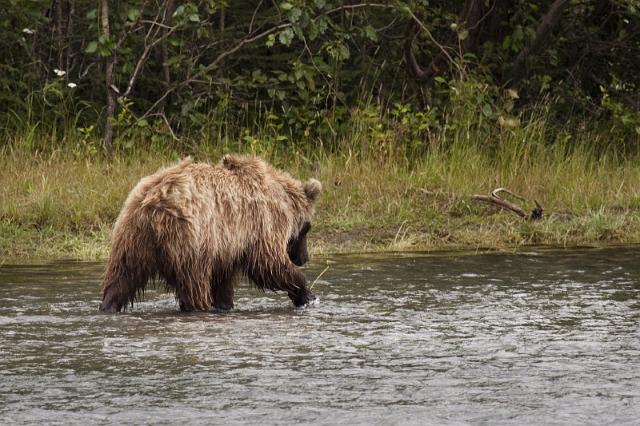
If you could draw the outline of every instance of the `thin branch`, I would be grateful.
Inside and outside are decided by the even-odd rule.
[[[149,108],[147,110],[141,117],[141,119],[144,118],[149,117],[152,113],[153,110],[165,99],[173,92],[179,87],[172,87],[165,91],[165,93]]]
[[[195,75],[188,77],[183,81],[177,85],[169,89],[157,100],[154,103],[142,116],[142,118],[151,116],[153,112],[163,101],[169,95],[192,83],[207,83],[207,80],[200,80],[197,76],[211,71],[217,67],[220,63],[246,45],[264,38],[278,31],[291,27],[293,24],[289,22],[285,22],[260,32],[250,33],[228,50],[220,54],[202,70]],[[373,3],[360,3],[362,4],[346,5],[329,10],[326,14],[331,14],[346,10],[353,10],[366,7],[374,7],[392,9],[397,8],[392,5]],[[163,39],[158,39],[151,46],[147,46],[137,64],[124,96],[129,94],[141,70],[143,64],[151,48]],[[253,19],[249,29],[253,27]],[[168,31],[174,31],[173,27]],[[158,25],[157,21],[154,25]],[[194,60],[192,63],[198,62]]]
[[[292,26],[292,23],[285,23],[271,28],[251,37],[244,38],[233,47],[230,49],[222,53],[212,62],[203,69],[202,72],[209,72],[216,68],[220,62],[221,62],[227,57],[231,55],[239,50],[245,45],[263,38],[275,32]]]
[[[483,21],[491,15],[495,8],[498,2],[497,0],[492,3],[492,4],[489,10],[479,19],[477,21],[474,25],[470,27],[466,27],[467,30],[471,32],[471,31],[476,30]]]
[[[180,141],[180,140],[176,135],[171,126],[165,114],[164,113],[160,114],[160,115],[164,121],[172,137],[175,141]]]
[[[177,27],[160,26],[158,22],[154,22],[149,29],[145,37],[145,42],[144,40],[145,47],[143,52],[137,62],[126,89],[123,95],[125,97],[129,96],[139,76],[151,50],[159,43],[167,38],[175,31]],[[151,36],[153,30],[155,30],[153,37],[157,37],[151,44],[148,44],[148,41]],[[159,32],[162,28],[169,29],[161,36],[157,38]],[[160,15],[160,10],[156,16],[156,21]]]
[[[327,11],[327,14],[332,14],[341,11],[358,9],[367,7],[380,8],[389,8],[396,9],[396,6],[388,4],[374,3],[359,3],[361,4],[348,5],[344,5]]]
[[[327,266],[323,271],[318,274],[320,275],[318,275],[310,286],[309,289],[311,290],[317,282],[322,276],[329,268],[331,266]]]
[[[163,23],[155,21],[145,20],[143,20],[139,22],[145,24],[150,24],[153,26],[158,26],[165,29],[169,29],[172,30],[176,28],[173,26],[167,25]]]
[[[425,71],[418,63],[413,52],[413,41],[415,37],[414,31],[412,27],[416,24],[412,21],[407,25],[406,32],[406,39],[404,47],[404,54],[406,62],[410,72],[416,79],[421,80],[426,80],[430,78],[433,72],[432,69],[434,67],[430,67],[428,71]]]
[[[447,67],[447,63],[456,68],[460,75],[463,75],[464,70],[453,58],[447,50],[454,50],[447,47],[438,42],[424,23],[410,10],[408,12],[411,20],[408,24],[405,32],[404,57],[410,72],[417,80],[428,81],[442,72],[443,68]],[[434,56],[426,69],[419,65],[413,52],[413,43],[415,36],[416,26],[426,34],[429,39],[441,52]],[[474,11],[477,11],[477,4],[472,1],[466,1],[461,14],[461,19],[466,26]],[[475,37],[470,35],[465,44],[471,46],[474,42]]]
[[[123,31],[114,48],[114,53],[120,49],[130,34],[139,30],[143,28],[143,26],[138,26],[141,20],[142,16],[142,11],[144,11],[147,4],[149,0],[144,0],[140,8],[141,13],[138,16],[135,21],[133,21],[127,30]]]
[[[230,56],[239,50],[245,45],[264,38],[276,32],[293,26],[292,22],[285,22],[263,31],[257,34],[249,34],[235,45],[227,51],[223,52],[201,71],[205,73],[209,72],[216,68],[224,59]],[[393,5],[389,5],[376,3],[360,3],[362,4],[347,5],[341,6],[330,10],[326,12],[327,15],[339,12],[345,10],[352,10],[367,7],[389,8],[393,9],[397,8]]]
[[[261,6],[262,6],[263,0],[260,0],[254,11],[250,22],[249,29],[249,33],[252,33],[253,31],[253,24],[254,24],[257,13]]]
[[[410,16],[426,34],[431,41],[441,50],[442,54],[448,59],[450,63],[455,65],[459,68],[453,58],[449,54],[444,46],[437,42],[437,41],[429,30],[423,22],[411,11],[409,11]]]

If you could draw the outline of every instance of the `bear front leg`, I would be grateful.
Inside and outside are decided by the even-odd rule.
[[[263,289],[287,291],[289,297],[296,307],[304,306],[316,298],[308,289],[306,276],[294,265],[290,261],[282,265],[255,267],[248,270],[248,276],[258,287]]]
[[[307,305],[316,299],[315,295],[309,290],[305,278],[305,285],[297,289],[291,290],[288,293],[289,298],[290,298],[296,307],[301,307]]]

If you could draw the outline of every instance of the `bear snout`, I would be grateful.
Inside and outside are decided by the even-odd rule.
[[[296,266],[301,267],[308,262],[309,258],[307,254],[306,253],[302,253],[302,254],[299,253],[297,254],[291,258],[291,260]]]
[[[296,307],[302,307],[310,305],[315,303],[318,298],[310,290],[305,289],[302,291],[300,291],[296,294],[289,294],[289,296]]]

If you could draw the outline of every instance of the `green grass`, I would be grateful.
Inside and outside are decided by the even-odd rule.
[[[0,154],[0,259],[104,258],[108,253],[109,230],[129,190],[143,177],[189,153],[200,161],[216,162],[225,151],[255,152],[299,178],[318,177],[324,186],[310,243],[312,252],[511,249],[529,245],[568,246],[640,243],[640,158],[634,154],[621,157],[611,136],[584,131],[574,133],[570,140],[557,140],[558,129],[550,129],[543,116],[511,130],[491,128],[472,118],[429,134],[429,149],[409,149],[402,130],[397,130],[392,123],[382,130],[366,116],[355,115],[350,133],[327,148],[307,141],[283,143],[270,132],[258,133],[250,144],[234,143],[222,134],[201,144],[196,139],[177,145],[153,146],[134,140],[135,150],[108,159],[94,152],[98,139],[79,140],[70,133],[62,142],[33,129],[7,137]],[[533,223],[469,198],[473,194],[486,194],[498,187],[506,187],[530,200],[538,200],[545,208],[545,219]]]

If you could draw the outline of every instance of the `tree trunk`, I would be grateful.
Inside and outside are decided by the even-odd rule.
[[[65,71],[70,72],[72,65],[72,56],[73,51],[72,46],[73,24],[74,24],[73,20],[75,12],[75,0],[68,0],[69,7],[67,21],[67,30],[66,39],[67,45],[66,66]]]
[[[226,14],[225,9],[224,7],[219,9],[219,31],[224,33],[225,27]]]
[[[115,52],[112,52],[109,56],[105,58],[105,81],[107,97],[107,105],[104,136],[104,149],[108,155],[112,155],[113,151],[113,123],[116,106],[116,94],[113,88],[114,78],[113,74],[115,62]],[[109,18],[109,7],[108,0],[100,0],[100,17],[102,34],[108,38],[110,37]]]
[[[493,9],[490,15],[487,19],[487,22],[482,31],[482,42],[490,41],[494,43],[500,43],[504,38],[507,26],[503,24],[503,21],[508,21],[512,13],[512,2],[509,0],[495,0],[495,1],[492,7]]]
[[[168,40],[167,33],[170,31],[169,28],[164,28],[165,35],[165,39],[162,41],[161,48],[163,75],[165,90],[166,91],[170,89],[171,79],[170,69],[168,63],[169,58],[168,47]],[[164,23],[165,27],[172,27],[172,18],[175,8],[175,0],[168,0],[166,5]],[[163,113],[166,104],[171,102],[170,95],[163,99],[159,106],[159,110]]]
[[[63,59],[64,46],[63,23],[63,7],[62,0],[56,0],[55,3],[55,25],[54,23],[56,40],[57,50],[57,68],[61,70],[65,70]]]
[[[519,53],[514,62],[509,78],[508,85],[513,87],[526,77],[528,69],[529,58],[540,53],[544,48],[553,31],[557,26],[564,11],[569,4],[569,0],[555,0],[552,4],[547,12],[541,19],[536,30],[534,38],[530,46],[526,47]]]
[[[461,43],[462,55],[466,53],[477,53],[478,45],[480,38],[481,31],[482,7],[482,0],[467,0],[464,5],[461,15],[461,27],[468,32],[467,38]]]

